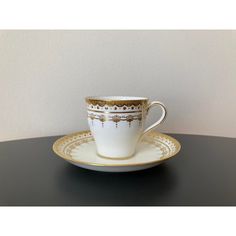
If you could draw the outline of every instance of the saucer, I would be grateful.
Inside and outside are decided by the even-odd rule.
[[[92,136],[90,131],[82,131],[65,136],[57,140],[53,145],[53,151],[58,155],[67,161],[75,165],[83,168],[97,171],[110,172],[125,172],[136,171],[145,169],[153,167],[169,159],[175,155],[180,151],[181,146],[179,142],[175,139],[167,135],[153,131],[146,134],[139,144],[137,148],[136,154],[132,157],[128,158],[123,158],[122,160],[118,160],[100,157],[100,156],[96,154],[96,148],[94,139]]]

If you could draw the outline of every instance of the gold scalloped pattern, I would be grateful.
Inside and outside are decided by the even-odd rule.
[[[143,163],[121,164],[105,164],[85,162],[80,161],[72,159],[72,151],[82,145],[86,144],[90,142],[95,142],[90,131],[82,131],[65,136],[57,140],[53,145],[53,151],[59,156],[66,160],[81,164],[91,165],[98,166],[134,166],[143,165]],[[162,156],[160,160],[144,163],[147,164],[156,163],[161,162],[172,157],[178,153],[181,147],[180,143],[175,139],[167,135],[159,133],[155,131],[153,131],[145,135],[144,140],[141,142],[146,142],[157,147],[157,151],[161,150]]]

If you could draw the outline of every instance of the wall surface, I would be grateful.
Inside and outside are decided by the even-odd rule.
[[[165,103],[168,108],[168,117],[165,123],[159,127],[159,131],[170,132],[236,137],[236,31],[0,31],[0,141],[32,137],[62,134],[88,129],[86,118],[86,112],[84,97],[90,95],[126,95],[147,96],[152,100],[156,99]],[[148,123],[153,122],[159,113],[153,110]]]

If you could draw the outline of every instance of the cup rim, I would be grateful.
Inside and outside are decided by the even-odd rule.
[[[84,99],[88,102],[95,101],[112,102],[135,102],[144,101],[148,101],[148,98],[144,97],[130,96],[88,96]]]

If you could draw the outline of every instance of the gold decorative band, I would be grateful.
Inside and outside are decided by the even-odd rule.
[[[137,115],[133,115],[123,116],[116,115],[109,117],[102,115],[88,114],[88,118],[90,118],[92,120],[100,120],[102,122],[108,121],[112,121],[117,123],[121,121],[124,121],[131,122],[135,120],[139,120],[140,121],[142,120],[142,116],[141,114]]]
[[[133,111],[119,111],[115,112],[109,111],[100,111],[98,110],[86,109],[90,112],[100,113],[111,114],[109,113],[114,114],[118,114],[123,113],[121,114],[132,113],[138,113],[143,112],[141,110]]]
[[[117,100],[101,99],[97,99],[92,97],[88,97],[85,99],[88,104],[96,106],[100,106],[102,107],[106,105],[109,106],[116,106],[120,107],[125,106],[134,106],[143,105],[147,105],[148,101],[148,99],[144,99],[130,100]]]

